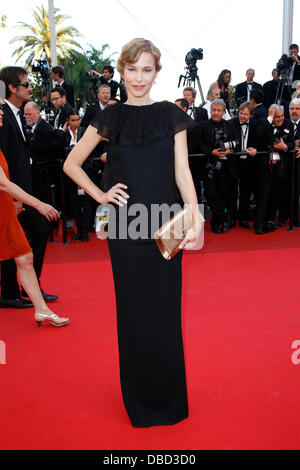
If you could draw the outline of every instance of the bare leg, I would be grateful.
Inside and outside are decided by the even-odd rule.
[[[59,317],[53,313],[48,307],[43,298],[40,288],[33,266],[33,256],[32,252],[31,252],[15,259],[19,279],[23,287],[26,291],[31,300],[34,305],[35,309],[35,318],[40,316],[39,325],[41,321],[50,321],[50,316],[52,316],[52,323],[58,326],[67,323],[69,319]],[[53,316],[55,315],[55,319]]]

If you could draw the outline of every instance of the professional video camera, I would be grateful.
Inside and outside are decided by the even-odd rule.
[[[90,78],[90,89],[95,97],[97,96],[98,86],[98,81],[99,77],[91,71],[87,71],[89,72],[86,72],[86,76]]]
[[[198,74],[198,69],[196,65],[197,61],[203,59],[203,49],[199,48],[197,49],[193,48],[186,54],[185,58],[186,68],[185,66],[186,74],[184,75],[180,75],[178,85],[178,89],[181,85],[181,81],[183,78],[183,85],[193,86],[195,89],[195,82],[197,82],[203,105],[205,102],[204,97],[201,86],[200,81]]]
[[[197,73],[198,67],[197,69],[196,64],[197,60],[202,60],[203,58],[203,51],[202,47],[197,49],[193,48],[186,54],[185,61],[192,80],[195,80]]]
[[[36,64],[33,63],[31,67],[33,73],[40,73],[42,78],[43,84],[47,82],[48,83],[50,76],[50,67],[48,59],[39,59],[41,60],[36,60]]]
[[[291,69],[294,63],[293,59],[291,55],[289,57],[287,54],[283,54],[279,60],[277,64],[277,72],[279,75],[281,80],[282,79],[288,79],[290,74]]]

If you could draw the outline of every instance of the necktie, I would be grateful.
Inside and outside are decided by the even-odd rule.
[[[26,128],[27,124],[26,126],[26,122],[23,112],[23,110],[19,109],[18,114],[20,118],[23,134],[25,140],[27,140],[26,137],[27,133]]]
[[[294,123],[294,135],[296,136],[300,122],[296,123]]]

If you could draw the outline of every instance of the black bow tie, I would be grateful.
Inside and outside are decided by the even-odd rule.
[[[240,123],[241,126],[245,125],[248,126],[249,124],[249,122],[244,122],[246,123]]]

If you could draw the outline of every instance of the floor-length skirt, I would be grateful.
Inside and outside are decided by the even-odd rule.
[[[174,424],[188,416],[188,409],[185,370],[181,323],[181,292],[182,276],[181,271],[182,251],[171,260],[165,260],[160,253],[154,240],[110,239],[109,246],[114,278],[116,298],[120,376],[124,404],[133,426],[143,427]]]

